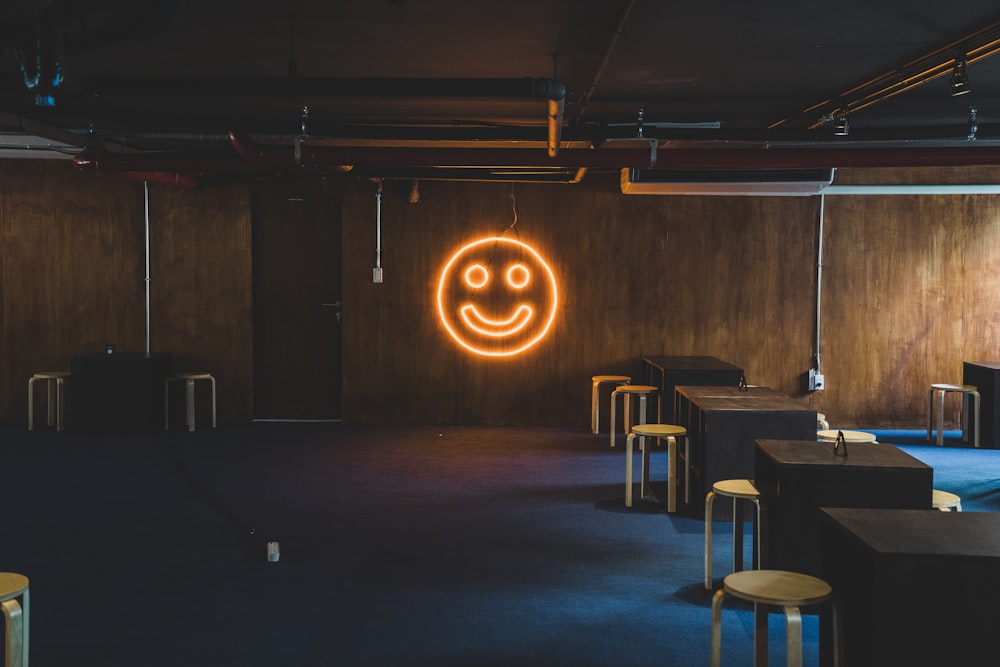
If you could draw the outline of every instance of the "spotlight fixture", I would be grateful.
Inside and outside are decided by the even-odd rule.
[[[959,96],[971,92],[966,66],[967,66],[966,60],[963,56],[961,59],[957,59],[950,81],[951,96]]]
[[[838,136],[848,136],[849,132],[849,120],[846,113],[841,113],[836,116],[834,128],[834,134]]]

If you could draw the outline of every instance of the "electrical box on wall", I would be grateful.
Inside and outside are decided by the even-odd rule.
[[[820,373],[818,369],[810,369],[808,375],[808,391],[820,391],[825,389],[825,379],[824,375]]]

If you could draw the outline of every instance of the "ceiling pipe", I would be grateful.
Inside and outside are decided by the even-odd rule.
[[[192,173],[227,173],[242,174],[290,171],[343,172],[347,166],[369,169],[396,167],[519,167],[611,168],[738,169],[851,168],[941,166],[1000,166],[1000,147],[893,149],[661,149],[653,166],[649,149],[563,149],[556,158],[543,161],[535,149],[345,148],[305,146],[302,151],[300,164],[296,164],[290,148],[258,147],[260,160],[249,161],[237,155],[201,154],[118,154],[84,151],[74,157],[74,164],[83,171],[158,171]]]
[[[298,77],[244,77],[240,78],[218,77],[191,78],[175,77],[91,77],[86,80],[85,89],[88,95],[97,99],[121,96],[181,97],[186,96],[219,98],[234,97],[261,98],[308,98],[314,100],[344,98],[402,99],[407,98],[501,98],[544,99],[548,101],[547,124],[547,145],[550,158],[559,152],[567,91],[564,82],[551,78],[353,78],[329,77],[304,78]]]

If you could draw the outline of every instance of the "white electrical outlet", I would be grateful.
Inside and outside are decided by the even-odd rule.
[[[818,369],[810,369],[808,373],[808,391],[820,391],[825,389],[825,379],[823,374],[819,373]]]

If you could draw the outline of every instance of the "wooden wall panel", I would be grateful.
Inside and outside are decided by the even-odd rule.
[[[709,354],[743,366],[751,383],[776,387],[827,413],[834,425],[847,427],[918,426],[924,424],[926,389],[932,381],[959,382],[962,361],[1000,358],[1000,196],[826,196],[822,301],[822,362],[829,389],[806,396],[801,384],[815,351],[818,198],[684,197],[622,196],[613,175],[590,174],[577,186],[422,182],[420,203],[408,204],[409,183],[386,182],[382,214],[382,284],[373,284],[376,210],[373,183],[349,178],[335,181],[343,190],[343,358],[344,419],[361,422],[588,424],[591,374],[610,372],[638,375],[642,354]],[[24,423],[27,379],[34,370],[65,367],[71,357],[114,343],[124,352],[144,349],[143,186],[123,178],[80,174],[68,162],[0,162],[0,419]],[[237,185],[192,191],[151,187],[153,348],[218,374],[223,421],[249,419],[252,414],[252,304],[249,190]],[[561,283],[561,311],[550,336],[519,358],[493,361],[469,356],[446,336],[435,312],[434,295],[439,269],[454,247],[482,235],[499,234],[512,225],[515,234],[551,260]],[[838,182],[985,182],[992,174],[980,170],[838,171]]]
[[[827,199],[823,309],[824,370],[828,387],[821,399],[829,418],[864,425],[902,426],[926,423],[926,393],[932,382],[961,383],[963,360],[995,360],[998,356],[998,322],[1000,310],[1000,195],[904,196],[832,197]],[[957,421],[957,407],[949,422]]]
[[[218,393],[218,416],[221,423],[248,421],[252,415],[253,378],[252,369],[253,348],[252,323],[250,197],[247,186],[230,185],[196,190],[180,189],[168,186],[150,186],[151,288],[151,347],[153,352],[171,352],[174,370],[211,372],[216,378]],[[208,397],[208,386],[196,388],[196,395]],[[208,403],[199,400],[200,415],[205,415]]]
[[[141,184],[110,178],[82,178],[69,161],[0,161],[0,287],[2,298],[3,385],[0,394],[0,414],[5,421],[27,422],[27,381],[35,371],[69,369],[71,357],[102,352],[106,343],[114,343],[121,352],[142,352],[144,344],[143,205]]]
[[[808,368],[814,337],[816,203],[812,200],[622,197],[612,179],[597,180],[594,186],[515,185],[517,236],[551,259],[562,286],[562,311],[550,336],[520,357],[504,360],[476,358],[452,343],[436,320],[434,298],[437,273],[453,248],[482,235],[500,233],[514,221],[509,184],[424,184],[419,205],[406,204],[404,193],[386,194],[383,205],[384,285],[370,283],[375,243],[373,189],[368,184],[353,189],[345,204],[345,419],[450,422],[587,424],[591,374],[622,371],[638,376],[642,354],[709,354],[744,366],[751,381],[797,393],[800,375]]]

